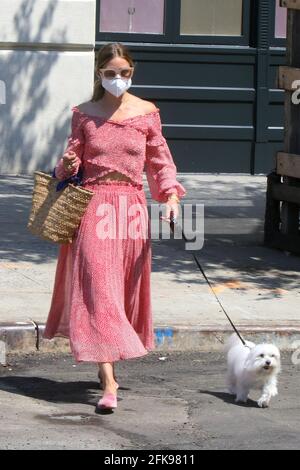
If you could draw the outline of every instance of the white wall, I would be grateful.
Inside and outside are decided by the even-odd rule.
[[[90,98],[92,93],[94,76],[95,14],[95,0],[0,0],[0,174],[30,174],[36,169],[48,172],[60,157],[65,147],[70,130],[71,107]]]

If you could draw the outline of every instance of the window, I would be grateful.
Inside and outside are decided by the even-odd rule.
[[[203,35],[207,36],[211,35],[216,36],[241,36],[242,32],[242,26],[243,0],[181,0],[180,34],[183,35]]]
[[[249,35],[251,4],[251,0],[124,0],[96,0],[96,41],[128,41],[176,44],[192,43],[199,44],[210,44],[249,45]]]
[[[132,34],[136,33],[149,34],[164,34],[164,16],[165,0],[101,0],[100,5],[100,26],[99,31],[102,32],[128,33]]]
[[[275,23],[275,38],[286,38],[287,26],[287,9],[282,7],[280,7],[280,0],[276,0],[276,4]]]
[[[271,28],[270,35],[271,33],[270,41],[271,45],[275,47],[286,47],[287,23],[287,9],[280,6],[280,0],[275,0],[271,9],[270,14]]]

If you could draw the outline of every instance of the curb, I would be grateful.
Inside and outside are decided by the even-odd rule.
[[[159,326],[154,328],[155,335],[156,351],[168,352],[171,351],[188,351],[190,350],[202,352],[222,352],[224,343],[226,339],[232,332],[232,328],[212,326],[206,327],[173,327]],[[35,326],[31,324],[0,324],[0,364],[6,365],[6,354],[36,353],[61,352],[70,352],[69,339],[58,337],[51,340],[42,339],[45,324],[39,324],[39,350],[36,349],[36,340],[37,338]],[[300,348],[300,327],[286,326],[278,326],[274,328],[259,326],[255,327],[240,327],[239,329],[242,335],[247,339],[256,343],[265,342],[270,342],[275,344],[283,351],[289,351]]]

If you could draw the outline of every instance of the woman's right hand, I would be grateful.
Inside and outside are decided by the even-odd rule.
[[[63,166],[65,171],[71,173],[75,166],[77,157],[76,153],[72,151],[68,151],[70,152],[66,152],[63,156]]]

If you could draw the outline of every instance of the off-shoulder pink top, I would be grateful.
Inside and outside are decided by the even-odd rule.
[[[176,179],[177,170],[167,143],[162,134],[162,128],[159,108],[149,113],[128,118],[118,121],[88,114],[81,112],[76,106],[72,108],[72,129],[65,152],[72,151],[76,154],[75,167],[67,173],[64,169],[62,156],[55,167],[55,174],[58,179],[63,179],[76,174],[81,164],[83,171],[83,184],[96,181],[100,177],[113,171],[117,171],[129,177],[134,183],[142,185],[143,171],[145,170],[150,192],[153,199],[162,203],[166,202],[169,194],[174,193],[181,198],[186,194],[186,190]]]

